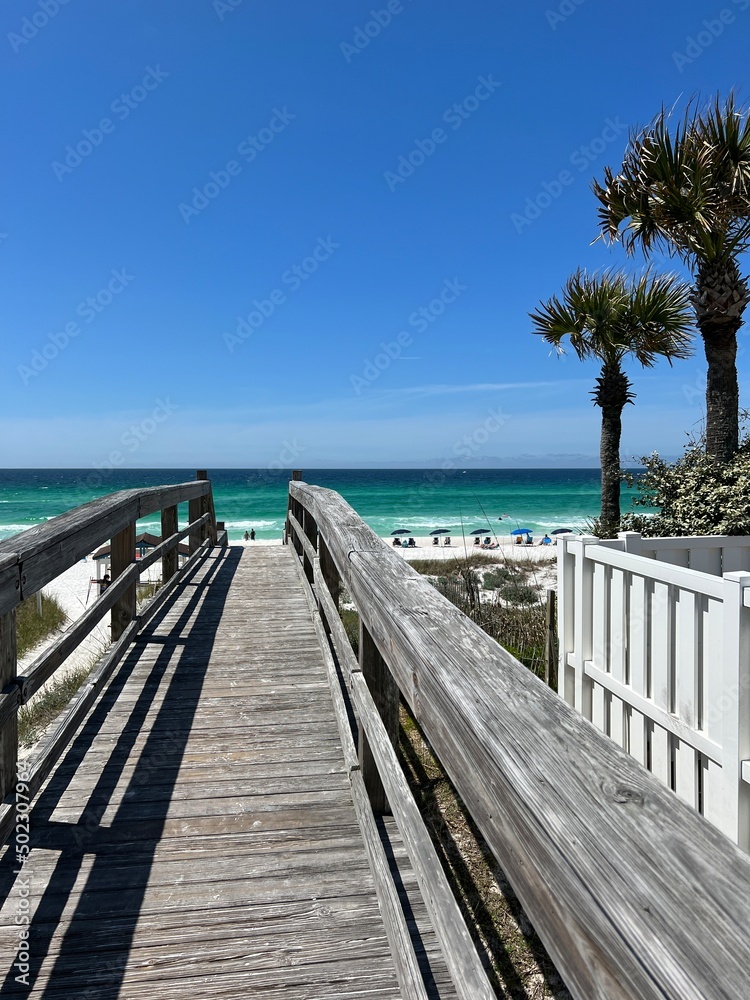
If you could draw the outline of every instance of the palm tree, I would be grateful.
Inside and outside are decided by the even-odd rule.
[[[622,366],[626,357],[632,357],[645,367],[652,367],[660,356],[669,360],[688,357],[690,350],[690,329],[692,321],[688,288],[671,275],[653,276],[649,271],[633,279],[617,272],[605,272],[598,275],[579,270],[568,279],[559,298],[555,295],[530,314],[534,327],[533,331],[563,353],[562,342],[566,336],[580,360],[595,358],[601,362],[601,370],[592,393],[593,403],[602,410],[600,449],[601,475],[601,531],[608,536],[614,535],[620,524],[620,456],[621,418],[625,404],[634,400],[631,383]]]
[[[722,103],[719,96],[702,111],[691,101],[682,121],[670,133],[671,113],[663,109],[647,127],[632,132],[619,174],[606,167],[603,185],[595,181],[592,187],[600,202],[599,215],[601,235],[612,241],[621,240],[629,254],[639,247],[647,257],[656,249],[680,258],[693,273],[694,283],[691,299],[707,362],[706,411],[706,452],[725,463],[737,452],[739,440],[739,396],[736,363],[737,335],[750,294],[747,277],[740,272],[739,257],[750,246],[750,116],[747,108],[737,108],[732,94]]]

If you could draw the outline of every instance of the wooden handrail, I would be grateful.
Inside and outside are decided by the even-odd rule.
[[[85,688],[86,694],[49,740],[42,755],[33,768],[30,787],[34,793],[73,734],[100,687],[145,622],[163,602],[187,569],[218,540],[211,484],[202,470],[197,482],[121,492],[90,502],[0,543],[0,844],[13,819],[13,794],[18,752],[17,711],[54,673],[110,609],[113,645]],[[112,583],[78,621],[33,662],[25,676],[17,676],[15,621],[16,607],[106,540],[111,540]],[[157,511],[163,511],[162,525],[175,530],[141,560],[135,560],[135,521]],[[141,573],[159,559],[170,574],[157,594],[136,617],[136,584]],[[191,540],[191,559],[177,570],[177,545],[187,535]],[[177,504],[188,501],[191,506],[188,527],[177,532]],[[226,544],[226,533],[222,531],[222,544]]]
[[[121,491],[87,503],[26,531],[0,542],[0,614],[4,614],[38,591],[97,547],[106,542],[130,524],[162,509],[211,493],[211,484],[207,479],[178,485]]]
[[[750,963],[750,859],[613,742],[599,732],[411,569],[407,562],[383,543],[336,492],[292,481],[289,494],[294,542],[302,508],[316,522],[319,548],[323,544],[399,688],[510,881],[572,994],[581,1000],[729,1000],[745,994]],[[294,548],[308,559],[311,555],[300,538]]]

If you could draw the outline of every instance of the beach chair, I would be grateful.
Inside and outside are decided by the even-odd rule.
[[[448,546],[452,545],[450,536],[446,536],[444,542],[444,546]]]

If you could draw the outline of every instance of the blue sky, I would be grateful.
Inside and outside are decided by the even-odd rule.
[[[4,466],[232,467],[434,463],[458,455],[479,465],[489,457],[540,465],[597,464],[599,416],[589,401],[596,366],[555,358],[530,331],[529,312],[580,266],[642,265],[598,241],[591,178],[620,163],[628,127],[648,121],[662,104],[737,87],[742,98],[750,29],[750,0],[619,2],[580,0],[493,2],[306,0],[130,0],[126,5],[80,0],[9,0],[2,7],[1,64],[4,85],[0,297],[5,344],[0,425]],[[694,359],[633,374],[638,403],[626,411],[622,454],[676,453],[701,416],[705,365],[699,344]],[[750,368],[742,331],[739,367],[744,401]]]

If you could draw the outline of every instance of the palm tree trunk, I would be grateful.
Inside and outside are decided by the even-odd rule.
[[[706,323],[701,328],[707,364],[706,405],[706,453],[722,462],[727,462],[735,455],[739,446],[739,394],[736,361],[737,344],[736,331],[721,330],[717,333],[712,332],[710,324]]]
[[[592,394],[594,402],[602,411],[600,444],[601,490],[600,534],[604,537],[613,537],[619,529],[621,516],[620,505],[620,446],[622,422],[621,417],[625,404],[633,399],[629,379],[622,371],[619,358],[611,358],[602,365],[601,373],[596,382],[596,388]]]
[[[739,448],[739,395],[736,363],[737,335],[745,308],[750,300],[750,291],[734,260],[719,263],[707,263],[698,266],[693,300],[697,324],[703,339],[707,366],[706,407],[706,453],[723,462],[730,460]]]
[[[601,480],[601,511],[600,520],[604,537],[614,537],[619,528],[621,515],[620,506],[620,492],[621,488],[620,471],[620,451],[622,406],[607,406],[602,409],[600,448]]]

